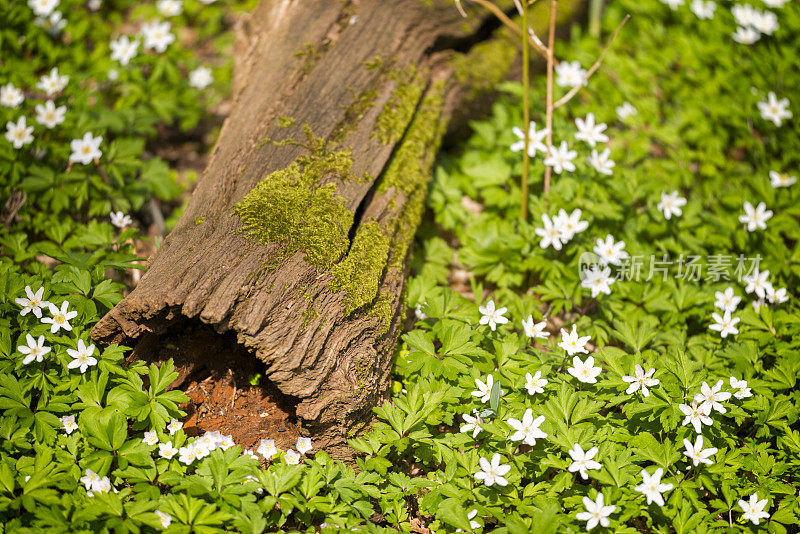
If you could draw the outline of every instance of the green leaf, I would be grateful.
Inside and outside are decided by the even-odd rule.
[[[490,398],[489,403],[490,409],[496,413],[499,407],[501,391],[500,382],[498,379],[493,384],[492,388],[490,392]]]
[[[110,280],[104,280],[95,286],[92,292],[92,298],[110,309],[123,299],[120,293],[122,286]]]
[[[436,515],[439,519],[448,524],[467,532],[471,531],[470,522],[466,511],[458,499],[450,498],[440,501]]]

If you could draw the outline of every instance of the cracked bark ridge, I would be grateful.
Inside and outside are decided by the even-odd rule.
[[[393,352],[405,313],[402,303],[408,248],[418,222],[428,181],[403,182],[383,183],[393,160],[414,142],[428,147],[414,157],[427,177],[449,117],[470,91],[470,80],[454,75],[452,59],[486,36],[485,14],[476,12],[462,20],[451,1],[385,0],[339,1],[262,0],[237,34],[233,89],[234,103],[205,170],[179,222],[153,258],[138,286],[93,328],[92,337],[100,342],[134,345],[138,338],[164,334],[189,318],[211,325],[218,333],[235,332],[236,340],[266,364],[266,376],[281,392],[297,400],[296,414],[306,433],[335,456],[347,457],[346,439],[371,420],[371,409],[387,392]],[[370,181],[337,182],[338,192],[355,215],[350,239],[366,221],[376,221],[391,242],[374,301],[346,315],[346,292],[330,290],[331,272],[308,264],[301,252],[283,256],[279,244],[253,244],[236,231],[241,223],[232,210],[259,182],[306,152],[302,147],[263,143],[264,139],[303,139],[303,125],[310,126],[315,135],[352,149],[354,174],[375,177]],[[411,66],[421,90],[412,103],[414,111],[389,143],[374,136],[379,117],[403,81],[389,74]],[[412,122],[435,101],[433,120],[423,125]],[[355,108],[358,99],[370,94],[372,105]],[[385,68],[366,68],[378,56]],[[280,118],[292,118],[292,127]]]

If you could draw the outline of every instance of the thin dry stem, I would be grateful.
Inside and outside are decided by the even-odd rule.
[[[547,155],[549,156],[552,151],[552,138],[553,108],[553,85],[554,47],[557,9],[557,0],[551,0],[550,18],[547,51],[547,76],[546,99],[546,123],[547,133],[546,137]],[[543,193],[546,194],[549,192],[552,168],[549,166],[545,166]]]
[[[595,62],[586,73],[580,83],[574,87],[560,99],[554,103],[554,107],[557,108],[565,104],[578,93],[578,92],[600,66],[605,56],[611,45],[624,25],[630,17],[629,13],[623,19],[617,27],[603,49]]]
[[[499,7],[489,0],[471,0],[492,12],[500,21],[520,37],[524,37],[524,31],[513,22]],[[529,35],[527,39],[529,43],[533,46],[542,57],[547,58],[547,49],[539,42]]]
[[[543,50],[547,50],[544,44],[534,32],[534,31],[528,23],[527,28],[531,42]],[[519,0],[514,0],[515,7],[520,15],[522,15],[522,5]],[[530,7],[535,1],[526,2],[526,6]]]
[[[112,185],[111,180],[104,167],[100,162],[99,158],[96,158],[94,161],[96,169],[98,173],[101,177],[104,182],[108,185]],[[71,167],[71,162],[70,165]]]
[[[529,137],[530,109],[529,105],[530,91],[530,74],[529,41],[526,35],[521,35],[522,39],[523,57],[522,73],[523,91],[523,122],[524,136],[523,159],[523,169],[521,181],[521,219],[526,222],[528,213],[528,186],[530,158],[528,150],[530,141]],[[522,24],[523,28],[528,28],[528,9],[527,0],[522,0],[525,2],[524,6],[520,6],[522,11]]]

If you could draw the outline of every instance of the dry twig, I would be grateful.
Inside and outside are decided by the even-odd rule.
[[[21,208],[25,203],[27,199],[27,196],[25,192],[18,190],[13,190],[0,212],[0,223],[4,224],[8,230],[10,227],[12,222]]]
[[[630,17],[628,13],[619,24],[601,52],[597,59],[584,76],[581,83],[572,88],[570,91],[557,101],[552,105],[557,108],[567,103],[580,89],[596,71],[600,66],[605,56],[611,45],[624,25]]]
[[[554,48],[555,32],[557,9],[557,0],[551,0],[550,18],[547,51],[547,75],[546,98],[546,125],[547,133],[546,137],[547,155],[549,156],[552,151],[552,141],[553,103],[553,84]],[[552,168],[549,166],[545,166],[545,171],[543,189],[545,194],[549,191],[551,178]]]
[[[522,35],[523,60],[522,71],[523,91],[523,121],[524,135],[523,158],[523,169],[521,181],[521,209],[520,216],[523,221],[527,221],[528,205],[528,187],[530,156],[528,149],[530,141],[530,131],[529,127],[530,117],[530,109],[529,105],[530,93],[530,64],[528,38]],[[524,6],[517,3],[522,12],[522,24],[523,28],[528,28],[528,7],[527,0],[522,0],[525,2]]]
[[[524,35],[523,30],[512,21],[499,7],[489,0],[471,0],[492,12],[500,21],[520,37]],[[539,40],[528,34],[528,41],[539,53],[542,57],[547,58],[547,50]]]

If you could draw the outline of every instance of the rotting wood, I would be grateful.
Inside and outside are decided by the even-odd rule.
[[[393,352],[405,314],[402,300],[409,247],[422,213],[431,167],[440,141],[455,110],[498,81],[513,59],[514,43],[499,36],[488,41],[489,15],[473,8],[465,21],[450,1],[366,0],[358,2],[262,0],[237,35],[233,89],[234,106],[222,129],[210,161],[175,229],[168,235],[137,287],[93,328],[94,340],[134,345],[139,337],[149,340],[135,351],[141,358],[156,338],[190,319],[211,325],[217,332],[229,334],[265,364],[265,378],[283,394],[297,402],[293,410],[305,433],[334,457],[349,457],[346,440],[371,420],[371,409],[387,393]],[[299,226],[315,220],[305,231],[322,233],[302,236],[284,226],[290,216]],[[498,79],[485,79],[487,71]],[[309,175],[313,183],[301,183]]]

